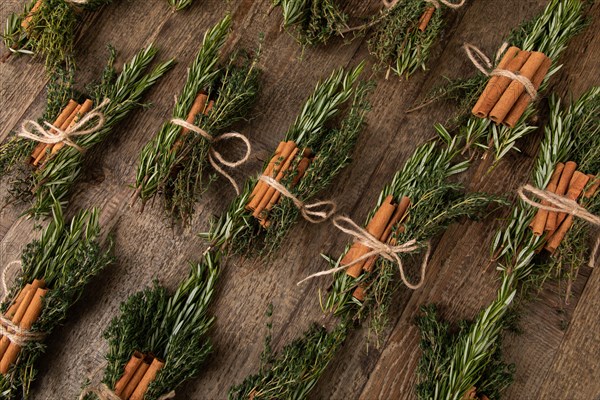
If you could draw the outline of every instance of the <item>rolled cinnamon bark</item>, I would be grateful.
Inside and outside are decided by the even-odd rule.
[[[573,175],[567,192],[565,195],[565,197],[571,200],[577,200],[582,193],[589,180],[589,176],[585,174],[578,171],[575,171]],[[563,222],[567,215],[566,213],[560,213],[557,218],[557,222],[559,225]]]
[[[6,317],[11,318],[13,317],[17,310],[24,297],[31,286],[31,284],[26,284],[19,292],[17,296],[10,307],[8,309],[5,314]]]
[[[484,90],[472,110],[473,115],[482,118],[486,118],[503,93],[512,81],[508,78],[503,76],[492,76],[489,80]],[[496,68],[515,72],[519,70],[525,62],[529,56],[529,52],[521,51],[517,46],[511,46],[505,53]]]
[[[600,178],[597,177],[591,174],[588,174],[588,176],[590,184],[588,188],[585,192],[584,194],[584,198],[588,199],[594,196],[599,188],[600,186]]]
[[[536,214],[530,225],[534,235],[541,236],[544,232],[544,230],[548,230],[548,216],[549,212],[547,210],[539,209]],[[563,163],[558,163],[545,190],[550,192],[555,193],[564,165]],[[544,205],[550,205],[545,199],[542,203]]]
[[[120,379],[116,382],[114,387],[114,391],[117,396],[121,396],[122,393],[125,388],[143,361],[144,355],[138,351],[134,351],[132,356],[125,366],[124,371]]]
[[[525,91],[525,86],[516,80],[511,82],[502,95],[489,114],[489,118],[497,124],[501,124],[504,120],[519,98]],[[531,53],[527,60],[519,70],[519,75],[531,81],[536,72],[544,63],[547,58],[542,52],[532,52]]]
[[[295,187],[300,181],[306,172],[311,163],[313,158],[313,154],[311,150],[306,147],[303,151],[303,157],[298,164],[297,169],[297,173],[292,182],[292,187]]]
[[[44,280],[39,280],[35,279],[31,284],[26,284],[22,291],[24,294],[19,296],[21,300],[18,306],[12,310],[13,314],[11,317],[7,313],[7,317],[10,317],[13,324],[19,326],[31,303],[37,289],[45,287],[45,283]],[[11,343],[7,336],[3,336],[0,340],[0,359],[2,359]]]
[[[268,211],[276,204],[282,194],[273,187],[269,187],[268,191],[264,196],[259,205],[256,209],[253,215],[256,217],[260,216],[260,212],[265,209]],[[275,179],[276,181],[280,182],[285,176],[289,170],[296,157],[299,150],[298,148],[295,148],[281,168]]]
[[[205,92],[201,91],[197,95],[190,109],[186,118],[186,123],[194,124],[195,121],[198,114],[204,111],[208,97]],[[184,139],[189,132],[189,129],[185,128],[182,128],[180,133],[171,150],[171,152],[176,152],[183,145]]]
[[[75,108],[59,128],[64,131],[69,127],[74,119],[81,108],[81,105],[78,104]],[[33,165],[37,165],[41,163],[43,159],[47,156],[47,151],[52,148],[55,144],[45,144],[42,151],[33,162]]]
[[[93,101],[87,98],[82,105],[76,109],[77,113],[70,123],[67,128],[68,129],[75,125],[80,119],[92,109],[93,105]],[[51,155],[53,155],[65,146],[64,142],[60,142],[53,145]]]
[[[571,227],[573,223],[573,216],[569,214],[559,226],[557,230],[551,235],[544,247],[547,251],[551,253],[551,254],[555,252],[566,235],[566,234]]]
[[[31,9],[26,17],[21,23],[21,27],[26,30],[27,30],[30,24],[33,17],[33,14],[38,11],[42,4],[42,0],[37,0],[33,7]]]
[[[158,372],[164,367],[164,362],[154,357],[154,359],[133,393],[129,399],[130,400],[143,400],[145,394],[149,386],[155,379]]]
[[[555,193],[560,196],[564,196],[568,189],[570,182],[577,167],[576,163],[571,161],[567,161],[564,165]],[[552,230],[556,229],[560,225],[558,222],[558,217],[559,213],[551,211],[548,214],[547,226],[554,228],[547,230]]]
[[[513,129],[525,111],[528,105],[531,103],[532,99],[527,92],[523,92],[515,103],[510,111],[502,123],[504,125]],[[543,81],[549,70],[552,63],[551,59],[546,57],[539,68],[534,75],[531,81],[536,91],[539,89]]]
[[[429,6],[425,11],[420,18],[419,23],[418,29],[422,32],[424,32],[432,17],[436,9],[434,6]]]
[[[28,308],[19,324],[20,329],[30,330],[41,314],[43,306],[43,298],[46,294],[48,290],[44,288],[37,288],[35,291]],[[10,343],[3,356],[0,362],[0,374],[6,374],[12,364],[16,361],[22,346],[11,342]]]
[[[367,225],[365,230],[378,239],[380,239],[397,207],[393,203],[393,196],[388,195],[384,200]],[[341,261],[341,265],[345,265],[348,264],[371,251],[370,248],[358,242],[354,242],[353,244]],[[362,271],[365,260],[352,265],[346,269],[346,273],[356,279],[362,272]]]
[[[149,355],[146,355],[127,384],[122,392],[119,396],[122,400],[128,400],[140,382],[153,361],[153,357]]]
[[[271,176],[275,164],[281,159],[281,154],[287,142],[280,142],[277,147],[272,157],[264,171],[262,175]],[[259,180],[254,187],[252,193],[251,191],[250,200],[254,199],[256,193],[260,191],[260,186],[265,183]],[[254,207],[248,208],[250,204],[248,204],[246,208],[248,210],[254,209]]]
[[[265,169],[264,175],[272,177],[276,177],[279,173],[281,169],[292,153],[297,147],[293,141],[287,141],[284,145],[279,155],[276,154],[272,159],[269,164],[273,164],[270,172],[268,174]],[[259,180],[256,185],[256,191],[246,207],[247,210],[255,210],[263,200],[263,198],[272,188],[264,182]]]
[[[60,113],[53,123],[53,126],[60,128],[75,109],[78,105],[78,103],[72,99],[70,99],[67,105]],[[31,155],[31,160],[32,162],[37,159],[37,158],[46,148],[46,143],[38,143],[35,148]]]
[[[564,169],[565,163],[558,163],[556,166],[550,181],[546,190],[550,191],[553,193],[557,193],[558,188],[558,184],[561,176]],[[557,225],[557,213],[554,213],[546,211],[546,216],[547,216],[544,228],[545,231],[552,231],[556,229]],[[548,205],[548,201],[542,201],[542,204]],[[539,213],[544,210],[539,210],[538,215]]]

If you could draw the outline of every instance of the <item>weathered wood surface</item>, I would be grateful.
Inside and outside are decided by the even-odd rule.
[[[187,273],[186,260],[198,258],[206,246],[195,234],[207,228],[209,217],[222,211],[234,193],[224,181],[212,187],[203,199],[190,226],[171,229],[158,203],[141,214],[128,206],[139,151],[171,113],[174,95],[179,92],[204,31],[230,10],[234,18],[234,32],[231,45],[254,46],[261,32],[265,34],[262,63],[264,86],[252,121],[238,128],[250,135],[256,156],[233,174],[238,180],[258,172],[263,158],[276,145],[318,80],[337,66],[355,65],[369,54],[363,39],[346,44],[337,40],[322,48],[302,50],[289,35],[280,31],[281,14],[277,10],[268,15],[269,1],[243,1],[199,0],[188,10],[174,15],[163,0],[141,1],[118,1],[88,19],[79,43],[77,80],[81,86],[99,75],[106,56],[105,43],[112,43],[120,51],[119,62],[127,59],[143,46],[153,41],[161,50],[157,58],[177,57],[178,65],[150,91],[151,110],[137,111],[116,129],[113,139],[87,159],[85,173],[75,189],[70,210],[94,206],[103,208],[105,224],[113,228],[117,262],[91,284],[80,303],[70,312],[68,322],[48,339],[49,352],[39,366],[40,377],[33,386],[33,399],[75,398],[84,379],[98,367],[107,348],[101,333],[123,300],[156,278],[172,289]],[[318,253],[338,254],[349,239],[330,226],[299,222],[289,235],[280,253],[269,263],[232,259],[224,269],[217,298],[212,309],[218,320],[212,332],[215,350],[201,375],[178,391],[178,398],[209,399],[225,398],[227,389],[257,369],[265,331],[264,311],[273,302],[273,345],[280,348],[321,317],[316,291],[326,286],[326,278],[297,287],[297,280],[326,266]],[[394,318],[379,350],[367,344],[363,331],[353,334],[310,397],[338,399],[414,398],[415,368],[419,355],[417,330],[412,322],[421,303],[438,302],[447,317],[454,319],[472,317],[495,296],[496,274],[486,267],[491,236],[507,212],[501,212],[482,222],[462,222],[451,227],[436,243],[423,290],[399,292],[393,311]],[[380,190],[417,146],[433,136],[432,123],[445,121],[452,113],[450,105],[432,107],[410,114],[403,113],[427,90],[444,76],[466,76],[474,71],[459,47],[466,40],[492,54],[511,27],[542,10],[545,0],[497,2],[469,2],[450,19],[444,38],[434,51],[430,71],[415,74],[409,81],[378,78],[378,86],[372,97],[373,108],[350,165],[324,197],[336,199],[343,211],[361,222],[372,206]],[[527,305],[523,321],[524,335],[505,337],[506,357],[517,365],[516,381],[506,394],[506,399],[538,398],[590,399],[600,395],[598,324],[600,279],[598,270],[582,269],[570,305],[564,309],[555,284],[549,283],[537,300]],[[44,106],[44,75],[42,65],[22,56],[0,65],[0,139],[25,118],[37,118]],[[579,93],[600,81],[599,4],[592,10],[593,25],[570,44],[563,69],[553,81],[558,94]],[[470,189],[504,193],[527,181],[541,134],[535,133],[520,145],[524,152],[510,154],[490,175],[485,175],[486,166],[478,161],[462,178]],[[6,202],[7,178],[0,180],[0,264],[16,258],[23,246],[37,235],[30,222],[18,218],[24,206]],[[1,4],[0,19],[21,7],[21,2],[12,0]],[[378,3],[354,1],[356,16],[374,10]]]

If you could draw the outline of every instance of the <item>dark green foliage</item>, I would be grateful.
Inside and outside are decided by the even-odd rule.
[[[54,329],[65,321],[69,309],[82,295],[85,285],[96,275],[111,262],[110,249],[102,250],[99,243],[100,229],[97,210],[78,212],[69,223],[65,224],[60,205],[56,202],[52,208],[52,219],[39,240],[35,240],[28,244],[22,254],[22,272],[11,289],[8,298],[12,300],[24,286],[35,279],[44,279],[49,290],[44,299],[42,314],[32,327],[32,332],[44,332],[50,335]],[[3,398],[10,399],[27,398],[30,386],[36,375],[35,362],[46,351],[46,345],[42,342],[30,342],[22,349],[17,363],[10,369],[8,374],[0,376],[0,392]],[[6,312],[11,302],[2,303],[2,312]]]

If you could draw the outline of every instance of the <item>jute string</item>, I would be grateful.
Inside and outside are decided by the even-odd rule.
[[[71,127],[65,130],[63,130],[44,120],[44,126],[32,120],[25,121],[21,126],[18,136],[45,144],[52,144],[63,143],[76,149],[81,152],[84,152],[84,149],[75,143],[71,138],[90,134],[98,131],[104,126],[105,122],[104,114],[100,110],[111,102],[107,97],[99,106],[92,110]],[[87,129],[83,129],[88,123],[97,118],[96,124]]]
[[[473,45],[466,42],[463,47],[469,59],[477,69],[487,76],[502,76],[517,81],[523,85],[527,93],[533,100],[537,99],[537,91],[531,80],[519,74],[519,72],[513,72],[508,70],[495,68],[494,70],[490,60],[480,49]],[[505,52],[509,44],[505,42],[498,51],[496,55],[496,61]]]
[[[271,177],[263,175],[259,179],[272,187],[286,197],[292,200],[294,204],[300,211],[302,216],[308,221],[312,223],[320,223],[325,221],[331,217],[336,212],[337,206],[335,202],[331,201],[320,201],[309,204],[308,205],[292,194],[286,187]]]
[[[395,262],[398,266],[401,278],[404,284],[409,288],[414,290],[420,288],[424,281],[425,274],[429,259],[431,250],[431,245],[428,241],[426,245],[427,250],[420,268],[420,277],[418,282],[414,284],[407,280],[402,260],[399,255],[416,251],[421,248],[415,239],[410,240],[400,245],[392,245],[380,241],[372,235],[366,230],[357,225],[354,221],[347,217],[341,216],[333,218],[333,224],[343,232],[354,237],[356,241],[372,249],[373,250],[347,264],[334,268],[315,273],[300,281],[298,285],[310,279],[321,276],[328,275],[344,270],[351,266],[374,256],[382,257],[390,261]]]
[[[536,208],[552,212],[556,212],[565,213],[584,220],[597,227],[600,227],[600,217],[589,212],[575,201],[548,191],[536,188],[529,184],[523,186],[518,189],[519,196],[522,200]],[[589,266],[593,268],[596,264],[596,259],[597,255],[600,250],[600,236],[599,234],[593,246]],[[548,205],[537,202],[527,195],[526,193],[532,194],[548,203]]]
[[[462,0],[458,3],[453,3],[446,0],[425,0],[425,2],[429,3],[437,9],[439,9],[442,4],[452,9],[457,9],[463,6],[466,0]],[[383,4],[385,8],[389,9],[397,5],[400,0],[382,0]]]
[[[239,196],[240,192],[239,187],[234,179],[218,165],[215,159],[222,165],[232,168],[236,168],[247,161],[249,159],[251,152],[251,145],[249,140],[242,134],[235,132],[225,133],[214,137],[195,125],[191,124],[184,120],[175,118],[171,120],[171,123],[183,127],[200,135],[208,141],[211,145],[208,157],[210,163],[213,168],[230,182]],[[213,146],[217,142],[231,139],[240,139],[246,147],[246,152],[243,157],[236,161],[226,161],[223,157]]]
[[[29,342],[34,341],[38,342],[44,339],[46,335],[44,332],[33,332],[23,329],[16,325],[8,318],[4,314],[0,314],[0,335],[6,336],[11,342],[22,347]],[[7,285],[7,271],[10,270],[13,265],[21,265],[21,260],[14,260],[7,265],[2,272],[1,285],[2,283],[3,294],[1,302],[5,302],[9,293]]]

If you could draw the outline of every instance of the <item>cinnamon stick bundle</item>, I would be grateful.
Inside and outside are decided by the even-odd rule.
[[[567,161],[564,165],[560,178],[555,191],[556,195],[564,196],[568,189],[569,184],[577,167],[576,163],[571,161]],[[547,220],[547,229],[545,230],[554,231],[558,226],[558,212],[549,212]]]
[[[116,382],[114,389],[115,394],[122,400],[142,400],[150,384],[155,380],[158,373],[165,365],[164,361],[157,358],[150,354],[145,355],[138,351],[135,351],[131,358],[125,366],[123,374],[120,379]]]
[[[76,108],[76,112],[74,117],[68,125],[67,129],[73,126],[85,115],[92,110],[93,105],[93,101],[90,99],[86,99],[82,105]],[[60,149],[64,147],[65,144],[63,142],[57,143],[52,146],[51,156],[57,153]]]
[[[53,123],[53,125],[61,129],[65,123],[65,122],[74,111],[78,105],[78,103],[71,99],[66,106],[60,113]],[[38,160],[41,154],[45,152],[47,145],[44,143],[38,143],[34,149],[31,155],[32,164],[37,165]]]
[[[47,292],[44,280],[36,280],[29,284],[25,285],[5,315],[10,318],[12,323],[24,330],[30,330],[41,314],[43,306],[43,298]],[[3,336],[0,340],[0,373],[4,374],[8,373],[10,366],[15,363],[21,350],[21,346],[10,341],[9,337]]]
[[[27,30],[30,24],[34,14],[38,11],[42,4],[42,0],[37,0],[36,2],[27,15],[23,20],[21,23],[22,28],[26,30]]]
[[[207,107],[208,96],[206,92],[202,91],[197,94],[197,95],[190,109],[186,118],[186,122],[193,124],[200,113],[208,114],[209,110],[209,106],[212,108],[212,100]],[[172,151],[177,151],[183,144],[184,139],[189,132],[189,129],[185,128],[182,128],[179,137],[176,141],[173,146]]]
[[[545,230],[554,230],[554,227],[549,229],[550,220],[549,216],[550,212],[539,208],[535,216],[530,225],[534,235],[539,236],[543,234]],[[557,187],[562,173],[565,165],[562,163],[558,163],[556,166],[551,178],[545,190],[553,193],[557,193]],[[541,203],[546,206],[550,204],[545,200]],[[555,217],[552,226],[555,226],[556,219]]]
[[[433,15],[436,10],[435,6],[432,5],[427,8],[420,18],[418,27],[419,31],[424,32],[431,19]]]

